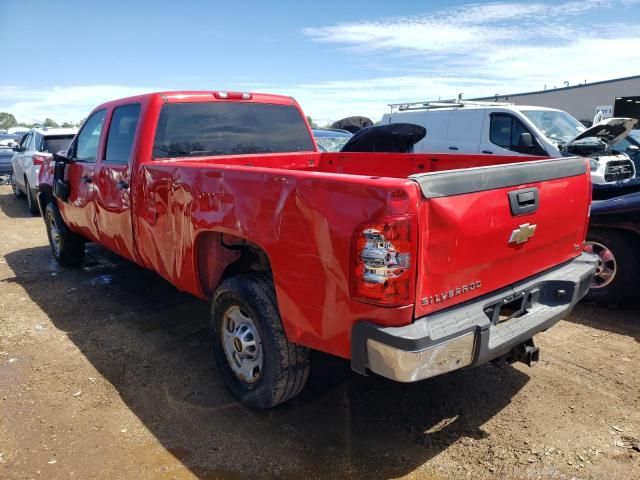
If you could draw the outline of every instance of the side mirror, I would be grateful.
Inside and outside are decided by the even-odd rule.
[[[20,146],[19,144],[13,144],[12,149],[13,151],[17,152],[21,151]]]
[[[66,156],[68,154],[64,151],[61,151],[57,153],[53,153],[52,157],[54,162],[59,163],[66,164],[68,163],[72,160]]]
[[[640,147],[636,145],[632,144],[631,144],[627,146],[626,151],[630,153],[635,153],[639,151],[640,151]]]
[[[529,148],[533,147],[533,139],[531,133],[525,132],[524,132],[520,134],[518,143],[518,147],[521,148]]]

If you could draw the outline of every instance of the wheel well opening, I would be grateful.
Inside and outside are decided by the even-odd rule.
[[[206,232],[199,236],[197,244],[197,257],[198,276],[202,292],[208,297],[212,296],[216,288],[223,280],[239,274],[251,272],[265,272],[270,274],[271,270],[270,262],[267,254],[260,246],[243,238],[234,235],[217,232]]]

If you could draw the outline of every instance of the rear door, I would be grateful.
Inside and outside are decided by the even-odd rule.
[[[591,184],[585,159],[574,157],[423,174],[411,177],[420,184],[424,199],[419,212],[420,238],[416,308],[416,317],[466,301],[510,285],[574,258],[580,254],[585,233],[591,192]]]
[[[115,107],[111,115],[106,140],[105,154],[97,166],[96,179],[97,188],[95,197],[96,221],[102,245],[127,258],[135,261],[135,252],[132,227],[130,188],[133,147],[139,121],[141,107],[139,103]]]

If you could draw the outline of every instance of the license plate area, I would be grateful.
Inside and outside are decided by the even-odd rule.
[[[484,308],[485,313],[494,325],[502,324],[514,318],[518,318],[527,314],[536,304],[540,302],[542,292],[541,288],[535,287],[530,289],[520,291],[505,297],[501,300],[495,303],[489,305]]]

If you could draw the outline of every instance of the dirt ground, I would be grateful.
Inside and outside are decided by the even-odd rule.
[[[489,365],[407,385],[352,373],[347,362],[319,354],[313,355],[311,380],[299,398],[270,411],[253,411],[238,405],[226,390],[214,365],[207,333],[207,304],[179,292],[153,273],[122,260],[96,246],[90,246],[83,269],[62,269],[52,261],[42,220],[29,215],[25,202],[14,198],[8,186],[0,186],[0,478],[219,479],[260,478],[429,478],[559,478],[640,479],[640,374],[640,324],[638,307],[613,309],[580,304],[571,316],[535,339],[541,347],[541,362],[535,367]]]

